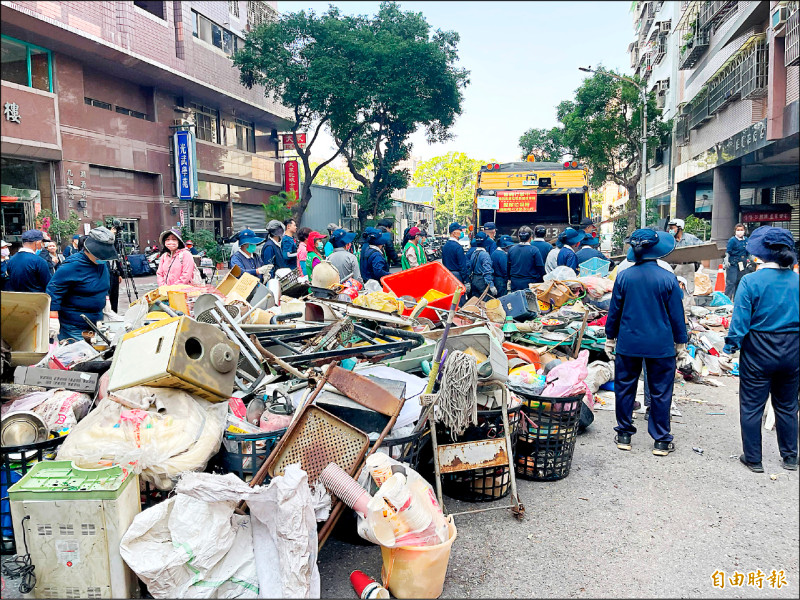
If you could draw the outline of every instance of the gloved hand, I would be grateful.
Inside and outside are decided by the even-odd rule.
[[[693,360],[687,349],[687,344],[675,344],[676,356],[676,365],[678,369],[688,369],[692,367]]]
[[[466,294],[469,294],[471,291],[471,282],[470,284],[469,282],[465,284],[465,290]]]
[[[256,269],[256,272],[261,275],[263,275],[267,274],[271,272],[273,268],[273,264],[267,264],[269,265],[264,265]]]
[[[56,339],[60,331],[60,323],[58,319],[59,318],[51,317],[49,319],[49,339]]]
[[[687,352],[687,344],[684,343],[680,344],[676,343],[674,345],[676,353],[676,356],[679,355],[684,352]]]
[[[496,287],[492,286],[489,289],[489,294],[496,298],[498,296],[498,292]]]
[[[614,360],[615,358],[614,354],[617,341],[614,339],[607,339],[604,346],[604,350],[609,359]]]
[[[723,268],[727,270],[729,267],[730,266],[729,255],[726,253],[723,260]]]

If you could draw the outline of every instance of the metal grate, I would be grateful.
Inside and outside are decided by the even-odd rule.
[[[707,29],[711,31],[716,31],[722,23],[735,13],[737,9],[737,4],[736,0],[715,0],[711,1],[702,2],[699,10],[700,26],[703,29]]]
[[[657,65],[661,63],[663,59],[666,54],[667,48],[667,39],[666,35],[662,35],[658,38],[655,49],[654,64]]]
[[[53,531],[51,524],[39,524],[37,527],[37,534],[40,536],[53,536]]]
[[[768,56],[765,39],[760,39],[751,44],[745,53],[743,60],[741,72],[741,96],[745,99],[755,99],[763,97],[767,95],[768,71]]]
[[[75,587],[65,587],[64,590],[64,598],[69,599],[78,599],[83,597],[81,593],[81,588]]]
[[[252,30],[262,24],[275,20],[277,13],[266,1],[248,0],[247,5],[247,25],[248,31]]]
[[[695,129],[710,118],[708,107],[708,94],[706,89],[703,89],[692,101],[688,109],[688,121],[689,129]]]
[[[93,599],[97,599],[102,598],[102,588],[98,587],[88,587],[86,591],[86,598]]]
[[[708,110],[709,114],[713,114],[740,96],[741,92],[741,76],[742,72],[741,67],[744,59],[742,54],[738,54],[732,57],[729,63],[720,70],[708,83]]]
[[[682,114],[678,116],[676,123],[675,136],[676,144],[679,146],[686,146],[689,142],[690,130],[688,124],[688,114]]]
[[[59,535],[64,536],[74,536],[74,529],[72,524],[59,524]]]
[[[796,10],[788,17],[785,28],[785,67],[794,66],[800,64],[800,10]]]

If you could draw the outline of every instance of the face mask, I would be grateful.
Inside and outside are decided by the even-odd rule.
[[[670,229],[669,232],[673,237],[675,237],[677,233],[677,229]]]
[[[736,230],[738,231],[735,231],[735,237],[739,239],[743,239],[744,235],[744,231],[740,230]]]
[[[255,253],[257,246],[256,244],[246,244],[245,246],[245,250],[250,253]]]
[[[462,239],[466,237],[463,231],[461,231],[461,233],[459,237],[459,239]]]
[[[0,255],[2,255],[2,257],[6,257],[10,256],[10,252],[8,248],[2,248],[1,252],[0,250]]]
[[[317,242],[316,241],[315,246],[318,250],[322,250],[324,246],[325,245],[321,242]]]

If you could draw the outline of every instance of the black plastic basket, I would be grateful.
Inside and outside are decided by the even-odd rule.
[[[305,283],[299,282],[300,273],[298,269],[293,269],[290,273],[280,278],[279,279],[281,294],[284,295],[297,298],[307,294],[308,282]]]
[[[275,446],[288,429],[285,428],[269,432],[237,434],[229,432],[224,432],[222,445],[219,453],[219,462],[224,472],[229,473],[234,473],[245,481],[249,481],[260,468]],[[234,447],[233,451],[226,449],[226,442]],[[265,486],[271,479],[268,475],[264,481]]]
[[[477,469],[442,475],[442,493],[457,500],[475,503],[480,502],[489,502],[506,497],[510,492],[510,466],[501,466]],[[502,438],[505,434],[502,419],[502,410],[478,411],[478,425],[469,427],[456,441],[460,442]],[[521,415],[521,405],[508,409],[512,455],[514,454],[519,434]],[[440,427],[437,431],[437,437],[441,445],[451,442],[450,432]],[[485,428],[489,431],[488,435],[484,432]]]
[[[516,474],[521,478],[537,481],[555,481],[566,477],[569,473],[573,456],[584,394],[561,398],[527,395],[521,395],[524,401],[523,410],[523,423],[520,428],[519,440],[515,453]]]
[[[56,450],[67,436],[61,436],[38,443],[22,446],[4,446],[0,452],[1,461],[0,466],[0,478],[2,489],[0,504],[0,523],[2,527],[2,554],[15,554],[16,550],[11,515],[8,488],[20,479],[37,463],[44,460],[54,460]]]

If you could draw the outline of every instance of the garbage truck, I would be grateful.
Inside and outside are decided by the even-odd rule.
[[[500,235],[507,234],[516,238],[519,227],[543,225],[547,228],[546,240],[554,238],[568,226],[578,227],[583,218],[591,215],[586,168],[570,155],[564,155],[562,162],[537,162],[532,155],[526,161],[503,163],[491,163],[481,166],[477,174],[473,208],[473,223],[477,224],[476,230],[488,222],[494,222]]]

